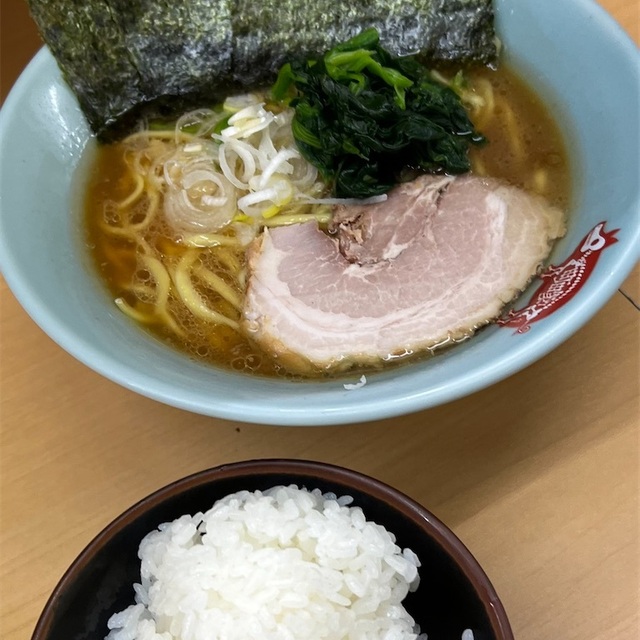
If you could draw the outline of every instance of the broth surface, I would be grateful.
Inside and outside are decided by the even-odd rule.
[[[540,193],[552,204],[566,212],[570,211],[572,191],[570,161],[560,126],[543,102],[516,73],[506,66],[496,71],[485,68],[474,70],[471,76],[473,84],[490,83],[493,89],[494,105],[493,114],[483,108],[472,120],[489,141],[484,147],[471,147],[470,154],[473,173],[501,178],[526,190]]]
[[[152,276],[147,265],[141,263],[135,243],[128,237],[104,233],[104,221],[114,209],[114,203],[126,201],[136,186],[127,164],[124,145],[117,143],[100,147],[91,175],[85,205],[87,239],[96,267],[112,296],[140,310],[141,325],[158,338],[192,357],[225,368],[261,375],[300,378],[284,369],[277,361],[254,345],[243,333],[223,324],[214,324],[195,317],[171,294],[167,305],[175,321],[172,328],[163,318],[144,313],[146,304],[152,310],[152,304],[144,301],[145,292],[151,288]],[[472,173],[500,178],[526,190],[540,193],[552,204],[567,212],[571,203],[570,165],[561,130],[543,103],[511,69],[502,67],[496,71],[484,68],[465,71],[472,88],[484,98],[485,105],[470,110],[475,126],[489,140],[485,146],[471,148]],[[173,264],[191,260],[193,249],[173,240],[169,228],[161,221],[154,221],[145,233],[146,240],[163,259]],[[197,267],[220,275],[239,296],[243,295],[242,286],[224,274],[225,263],[233,262],[244,266],[244,253],[228,247],[221,251],[199,251],[193,259]],[[199,286],[196,293],[231,317],[238,313],[231,304],[206,287]],[[141,211],[130,213],[130,220],[141,219],[152,195],[144,194],[135,205]],[[131,293],[132,282],[140,293],[137,301]]]

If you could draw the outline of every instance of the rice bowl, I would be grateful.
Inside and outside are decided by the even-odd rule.
[[[323,463],[291,460],[256,460],[225,465],[190,476],[160,490],[133,506],[102,531],[76,559],[54,590],[35,629],[33,640],[73,639],[83,637],[105,637],[108,632],[107,622],[115,613],[130,610],[110,623],[115,627],[130,622],[129,639],[139,617],[149,617],[144,611],[149,585],[147,568],[156,576],[162,572],[160,559],[166,551],[166,573],[180,593],[186,594],[175,563],[184,559],[193,570],[197,556],[211,558],[214,546],[187,543],[197,526],[188,514],[192,513],[200,523],[204,512],[216,501],[237,492],[243,500],[250,491],[257,515],[253,523],[268,540],[275,537],[263,515],[273,507],[255,499],[255,491],[265,492],[278,485],[309,487],[329,496],[331,504],[325,518],[317,508],[308,511],[319,535],[312,534],[304,544],[325,543],[338,529],[358,527],[356,538],[332,537],[329,553],[321,552],[327,563],[335,565],[325,574],[322,590],[342,584],[330,604],[316,593],[311,612],[295,607],[295,598],[310,594],[314,587],[307,585],[289,596],[289,613],[298,611],[304,624],[313,625],[313,611],[334,612],[328,617],[342,625],[359,618],[350,606],[340,608],[346,593],[357,603],[353,590],[365,593],[359,601],[364,610],[360,622],[380,630],[367,607],[372,601],[407,596],[402,601],[407,613],[402,616],[395,605],[390,608],[408,624],[415,622],[430,639],[470,636],[492,640],[512,640],[512,633],[502,604],[482,569],[461,542],[431,513],[396,490],[376,480],[353,471]],[[220,525],[220,535],[232,549],[240,538],[228,535],[230,521],[236,529],[251,519],[238,518],[238,499],[230,511],[224,503],[207,525],[212,532]],[[261,584],[259,571],[249,578],[251,591],[269,602],[274,592],[283,594],[282,582],[269,585],[274,575],[294,565],[288,560],[276,571],[268,571],[268,584]],[[362,557],[363,572],[338,571],[335,566],[351,562],[343,557],[353,553],[353,542],[359,535],[376,549]],[[269,620],[268,613],[258,617],[260,597],[248,602],[243,589],[238,588],[235,595],[246,616]],[[217,579],[210,566],[222,567],[224,560],[219,558],[206,568],[202,564],[197,572],[187,571],[184,577],[198,575],[210,589]],[[273,560],[274,546],[255,548],[249,543],[247,557]],[[283,509],[289,513],[289,531],[308,532],[312,530],[291,516],[292,503]],[[187,590],[190,596],[182,600],[181,611],[186,612],[203,599]],[[141,567],[138,552],[141,540],[150,533],[148,546],[140,555],[153,561]],[[230,586],[221,587],[228,594],[243,581],[241,569]],[[176,539],[166,547],[164,531],[172,528]],[[369,573],[373,578],[366,596],[361,579]],[[420,584],[416,585],[417,556],[422,564]],[[225,524],[224,509],[236,514]],[[347,511],[345,503],[344,495],[354,498]],[[284,544],[285,554],[300,554]],[[138,604],[133,603],[135,582],[143,586],[136,587]],[[226,606],[226,616],[233,617],[233,607]],[[328,634],[327,638],[358,637]],[[310,569],[316,563],[299,565]],[[170,597],[162,604],[171,607]],[[416,637],[412,632],[399,637]],[[385,561],[385,549],[392,552]]]

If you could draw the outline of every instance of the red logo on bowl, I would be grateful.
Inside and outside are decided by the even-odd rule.
[[[593,270],[603,250],[607,247],[617,242],[616,233],[620,230],[605,231],[605,222],[600,222],[585,237],[580,244],[564,262],[557,266],[551,265],[539,276],[542,282],[533,295],[527,306],[518,310],[513,309],[497,320],[497,324],[504,326],[517,327],[517,333],[525,333],[531,328],[531,324],[548,316],[571,300],[582,287]]]

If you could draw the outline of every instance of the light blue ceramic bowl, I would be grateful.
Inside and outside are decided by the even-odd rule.
[[[290,383],[225,372],[191,361],[148,336],[119,312],[95,276],[82,241],[79,201],[82,189],[82,172],[77,170],[89,139],[89,130],[70,90],[66,87],[48,50],[41,50],[20,78],[0,113],[0,267],[9,286],[28,313],[52,339],[83,363],[110,379],[147,397],[194,412],[240,421],[285,425],[315,425],[358,422],[405,414],[460,398],[513,374],[545,355],[586,323],[615,292],[640,257],[639,87],[640,57],[634,44],[595,2],[584,0],[496,0],[497,24],[509,60],[542,93],[565,126],[574,162],[577,199],[567,236],[556,246],[550,263],[565,266],[555,279],[548,280],[545,295],[536,295],[541,281],[534,282],[516,308],[524,307],[531,298],[535,304],[520,318],[518,327],[490,326],[470,341],[431,360],[370,376],[367,385],[354,390],[345,389],[342,381],[318,383]],[[558,295],[567,293],[568,282],[578,283],[572,298],[559,307]],[[607,233],[616,229],[617,242],[609,245]],[[556,311],[546,317],[548,303],[555,301]],[[591,276],[579,280],[582,266]]]

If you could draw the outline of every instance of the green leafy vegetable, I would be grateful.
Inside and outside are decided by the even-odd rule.
[[[271,91],[274,99],[288,104],[295,109],[292,130],[300,151],[332,183],[336,196],[364,198],[385,193],[398,181],[398,172],[407,167],[429,172],[463,173],[469,170],[468,148],[470,144],[480,144],[485,140],[475,129],[458,95],[452,89],[433,79],[428,69],[412,56],[396,57],[380,46],[377,30],[371,28],[326,52],[322,58],[284,64]]]

